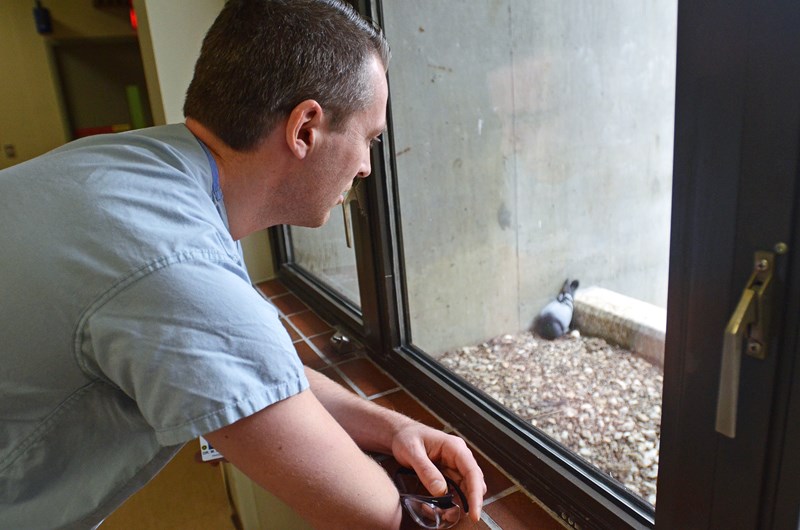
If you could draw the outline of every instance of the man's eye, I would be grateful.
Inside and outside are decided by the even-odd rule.
[[[376,137],[372,139],[371,138],[369,145],[370,149],[371,148],[378,143],[382,142],[381,141],[381,137]]]

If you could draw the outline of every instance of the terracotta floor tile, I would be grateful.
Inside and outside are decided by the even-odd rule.
[[[306,341],[303,340],[293,343],[303,364],[314,369],[320,369],[325,367],[328,363],[319,356],[309,345]]]
[[[289,292],[284,285],[280,281],[276,279],[272,279],[258,284],[257,287],[263,294],[269,298],[282,294]]]
[[[522,492],[515,492],[484,507],[485,512],[504,530],[564,530],[563,525]]]
[[[450,528],[453,530],[489,530],[490,527],[484,522],[480,520],[476,523],[469,519],[466,514],[462,514],[462,517],[456,525]],[[404,518],[400,530],[419,530],[421,527],[411,521],[407,514],[404,514]]]
[[[474,449],[471,445],[470,447],[477,462],[484,474],[484,481],[487,487],[487,491],[485,498],[494,496],[506,490],[514,485],[514,484],[503,472]]]
[[[270,300],[283,314],[287,316],[306,311],[308,311],[308,307],[298,298],[294,294],[288,293],[271,298]]]
[[[302,339],[302,338],[298,333],[288,322],[288,321],[283,318],[280,318],[281,323],[287,331],[292,341],[295,342]]]
[[[484,521],[480,520],[477,523],[473,522],[466,514],[462,516],[462,518],[456,525],[451,528],[454,530],[472,530],[474,529],[487,530],[490,528]]]
[[[437,429],[443,429],[443,424],[411,395],[404,390],[400,390],[378,398],[372,401],[380,405],[397,411],[425,424]]]
[[[338,365],[338,367],[367,397],[396,388],[397,384],[388,376],[377,368],[372,362],[367,359],[356,359]]]
[[[314,337],[309,339],[333,364],[354,358],[359,355],[361,350],[355,350],[343,353],[336,350],[331,342],[331,338],[336,331],[332,330],[331,331]]]
[[[291,316],[290,320],[297,328],[302,333],[307,337],[311,337],[331,331],[332,327],[313,312],[309,311],[305,311]]]
[[[355,394],[356,393],[352,388],[341,376],[333,367],[327,367],[318,371],[342,386],[349,391]]]

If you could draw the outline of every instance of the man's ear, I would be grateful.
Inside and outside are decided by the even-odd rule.
[[[323,111],[320,105],[314,100],[304,100],[293,109],[286,124],[286,141],[290,149],[295,156],[300,159],[304,159],[314,147],[319,138],[323,117]]]

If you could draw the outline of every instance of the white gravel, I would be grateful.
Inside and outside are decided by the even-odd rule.
[[[655,505],[658,465],[663,374],[659,368],[623,349],[598,338],[581,337],[577,330],[551,342],[528,332],[497,337],[484,343],[445,353],[439,360],[445,366],[488,394],[523,419],[621,483],[629,490]]]

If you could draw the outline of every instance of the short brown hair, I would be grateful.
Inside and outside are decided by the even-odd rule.
[[[390,55],[389,47],[380,29],[360,16],[350,5],[340,0],[229,0],[205,36],[184,105],[184,115],[198,120],[234,149],[242,151],[251,149],[303,100],[312,99],[318,102],[336,126],[354,112],[367,106],[372,97],[367,68],[371,57],[377,56],[386,70]]]

